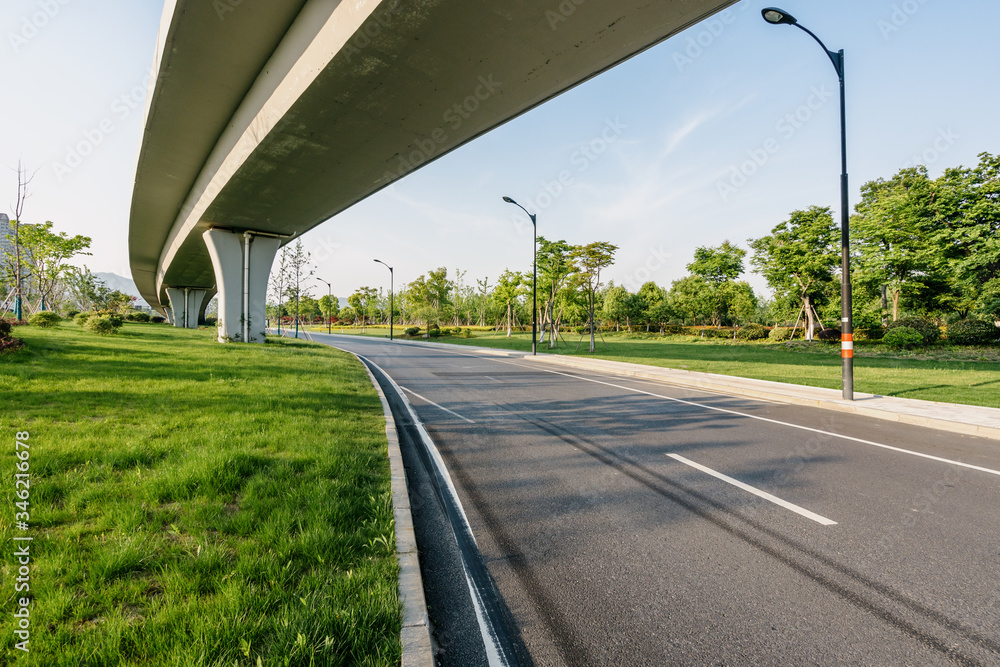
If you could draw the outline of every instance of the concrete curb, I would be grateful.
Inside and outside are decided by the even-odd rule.
[[[427,612],[417,546],[408,496],[405,470],[400,452],[398,435],[388,402],[372,371],[354,354],[365,369],[381,401],[386,425],[395,525],[396,551],[400,566],[399,579],[399,593],[403,606],[403,615],[401,633],[403,667],[434,667],[434,661],[431,643],[429,618]]]

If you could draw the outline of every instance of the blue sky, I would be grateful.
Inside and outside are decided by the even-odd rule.
[[[539,234],[576,243],[605,240],[621,246],[607,277],[635,289],[647,278],[666,286],[683,275],[696,247],[762,236],[794,210],[814,204],[839,207],[839,118],[836,73],[819,47],[795,27],[767,25],[759,10],[770,3],[744,0],[719,17],[700,24],[416,172],[302,237],[317,263],[317,275],[332,282],[335,294],[346,296],[360,285],[387,286],[386,269],[371,262],[376,256],[395,266],[398,286],[437,266],[466,269],[465,283],[496,277],[504,268],[530,269],[531,227],[523,213],[500,200],[507,194],[538,214]],[[153,56],[162,3],[106,0],[6,0],[0,21],[0,86],[6,100],[0,111],[0,211],[13,201],[17,159],[37,170],[24,221],[54,220],[57,229],[94,237],[90,269],[128,275],[127,226],[135,159],[140,140],[144,84]],[[785,0],[782,6],[835,50],[846,49],[849,159],[852,207],[861,184],[919,161],[935,176],[948,167],[976,164],[979,152],[1000,152],[997,27],[1000,23],[1000,3],[977,0],[853,0],[827,1]],[[76,162],[70,151],[82,144],[90,150]],[[764,291],[763,279],[747,275],[756,290]]]

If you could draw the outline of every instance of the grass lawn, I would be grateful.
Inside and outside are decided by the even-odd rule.
[[[302,341],[274,340],[265,345],[219,345],[212,331],[127,323],[118,335],[103,338],[65,322],[56,329],[14,328],[28,349],[0,356],[0,424],[6,447],[1,459],[5,503],[0,520],[0,580],[4,585],[0,638],[0,664],[39,665],[395,665],[400,661],[400,615],[388,460],[381,405],[363,367],[350,355]],[[15,649],[16,571],[14,536],[30,536],[30,654]],[[15,526],[15,433],[30,432],[30,528],[26,533]]]
[[[590,355],[587,338],[577,347],[580,335],[570,334],[554,350],[539,344],[539,352],[587,357],[837,389],[841,386],[840,345],[815,342],[796,341],[789,343],[734,343],[730,341],[679,336],[640,338],[606,333],[603,342],[598,337],[596,353]],[[912,352],[891,352],[878,343],[856,343],[854,370],[856,391],[884,395],[1000,408],[1000,348],[966,348],[939,346]],[[446,335],[432,341],[530,351],[531,333],[516,333],[508,340],[504,334],[477,333],[472,339]]]

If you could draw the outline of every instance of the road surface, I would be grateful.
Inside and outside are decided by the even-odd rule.
[[[522,662],[543,665],[787,664],[1000,664],[1000,447],[996,442],[846,414],[715,394],[658,383],[443,348],[345,336],[312,335],[313,339],[355,352],[381,367],[400,386],[438,449],[457,490],[482,559],[495,585]],[[462,631],[439,630],[443,664],[474,664],[455,639]],[[431,618],[446,616],[449,603],[429,590]],[[422,542],[421,559],[433,570],[437,550]],[[457,570],[452,570],[453,594],[469,594]],[[468,619],[468,601],[454,605]],[[426,489],[413,505],[428,504]]]

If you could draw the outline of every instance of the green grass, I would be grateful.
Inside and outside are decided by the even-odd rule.
[[[6,445],[1,461],[5,500],[0,521],[0,579],[4,586],[0,625],[0,663],[27,665],[395,665],[400,661],[400,613],[388,463],[381,405],[363,367],[350,355],[301,341],[271,341],[266,345],[219,345],[212,331],[126,323],[119,335],[103,338],[66,323],[55,329],[16,328],[29,347],[0,357],[0,424]],[[26,534],[14,528],[14,437],[17,431],[30,431],[31,617],[30,654],[14,650],[13,536]]]
[[[679,336],[640,338],[605,333],[603,342],[597,338],[597,351],[591,355],[586,337],[576,351],[580,335],[568,334],[555,350],[539,344],[539,350],[548,353],[595,358],[836,389],[841,387],[840,345],[815,342],[770,343],[766,342],[743,343]],[[857,343],[854,367],[856,391],[875,394],[1000,408],[1000,348],[964,348],[940,346],[912,352],[891,352],[878,343]],[[431,340],[530,352],[531,333],[516,333],[509,339],[499,334],[478,334],[471,339],[449,336]]]

